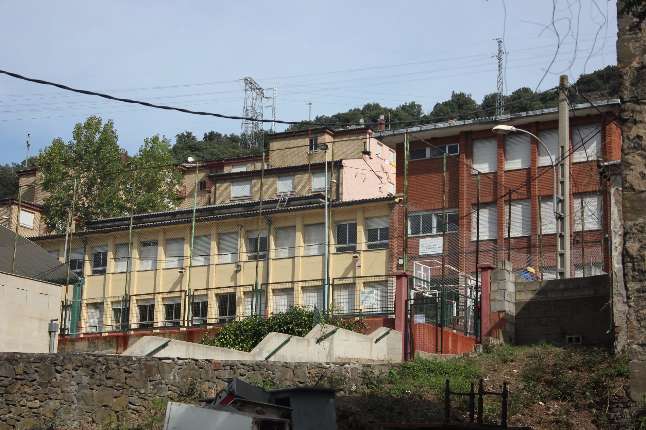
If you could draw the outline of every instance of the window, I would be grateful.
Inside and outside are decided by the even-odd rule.
[[[193,242],[192,261],[192,266],[202,266],[210,264],[211,240],[210,235],[201,235],[195,237]]]
[[[114,272],[119,273],[127,272],[129,269],[129,245],[126,243],[115,245],[114,254]]]
[[[529,200],[517,200],[511,202],[511,220],[509,219],[509,204],[505,202],[505,237],[509,237],[507,234],[509,230],[511,237],[516,237],[529,236],[531,233],[531,208]],[[508,222],[511,221],[511,228],[512,229],[508,229]]]
[[[293,192],[293,179],[294,179],[292,175],[287,175],[283,176],[278,176],[277,181],[277,194],[289,194]]]
[[[552,196],[548,197],[542,197],[540,200],[541,234],[552,234],[556,233],[557,226],[556,223],[556,217],[554,211],[554,202]]]
[[[236,297],[235,293],[225,293],[221,294],[217,294],[216,296],[218,307],[218,322],[223,323],[234,319],[236,314]]]
[[[572,127],[572,150],[574,151],[572,155],[572,162],[579,162],[598,159],[600,154],[602,137],[601,128],[599,125],[585,125],[585,126]]]
[[[236,172],[240,172],[247,171],[247,165],[245,164],[236,164],[231,166],[231,171],[232,173]]]
[[[103,317],[104,311],[102,301],[97,303],[89,303],[87,306],[87,331],[92,332],[103,332]]]
[[[575,278],[601,275],[605,273],[603,270],[603,263],[599,262],[591,262],[582,266],[577,264],[574,269],[574,276]]]
[[[387,281],[380,281],[378,282],[368,282],[364,283],[360,296],[361,306],[361,310],[364,312],[384,312],[388,310],[388,286]]]
[[[531,144],[529,135],[522,133],[514,133],[507,136],[505,140],[505,170],[511,170],[525,168],[529,167],[530,163],[530,154]]]
[[[416,160],[423,159],[427,158],[427,148],[425,147],[420,147],[418,148],[410,149],[410,157],[409,155],[410,160]]]
[[[325,173],[324,171],[320,171],[318,172],[313,172],[312,175],[312,192],[325,191]]]
[[[349,284],[345,285],[333,285],[333,310],[338,313],[345,314],[352,312],[355,308],[354,303],[354,284]]]
[[[450,144],[446,145],[446,151],[447,155],[458,155],[459,153],[459,144],[455,143],[454,144]]]
[[[127,328],[127,314],[124,309],[127,309],[127,305],[121,301],[116,301],[111,303],[112,315],[112,330],[121,330]]]
[[[153,240],[143,241],[140,243],[139,258],[139,270],[155,270],[157,266],[157,241]]]
[[[320,151],[318,143],[318,138],[317,136],[313,136],[309,138],[309,152],[311,153],[315,153]]]
[[[559,158],[559,154],[558,129],[542,130],[538,135],[538,136],[549,150],[549,154],[543,145],[538,144],[538,166],[551,166],[552,162],[556,163]],[[552,160],[550,160],[550,154],[551,154]]]
[[[78,276],[83,276],[84,270],[84,252],[83,248],[79,248],[75,249],[72,249],[70,253],[69,262],[70,270]]]
[[[315,309],[323,310],[323,287],[305,287],[301,289],[302,293],[302,306],[312,309],[317,308]]]
[[[336,224],[336,252],[356,251],[356,222],[347,222],[343,223]]]
[[[275,258],[281,258],[292,257],[294,256],[295,234],[295,227],[282,227],[275,229]]]
[[[574,231],[584,231],[601,229],[602,225],[602,216],[601,207],[602,209],[601,196],[598,194],[584,194],[580,195],[575,195],[573,199],[573,207]]]
[[[272,290],[272,312],[274,314],[288,311],[294,304],[294,298],[293,289],[289,288],[284,289],[278,289]]]
[[[164,308],[164,326],[170,327],[175,326],[179,326],[181,319],[181,306],[180,297],[165,300],[163,304]]]
[[[203,325],[207,323],[208,307],[208,301],[207,296],[194,296],[191,304],[192,322],[193,325]]]
[[[480,205],[479,216],[479,240],[488,240],[497,238],[497,206],[494,204],[487,204],[483,205]],[[478,208],[474,207],[471,215],[472,223],[472,240],[478,240],[477,231],[477,225],[478,216],[476,212]]]
[[[456,212],[448,212],[444,213],[440,212],[429,212],[425,213],[418,213],[410,215],[408,225],[409,235],[424,235],[439,234],[444,232],[444,228],[446,227],[446,232],[457,232],[458,228],[458,216]]]
[[[198,190],[202,192],[207,191],[207,181],[205,180],[200,180],[198,184]]]
[[[263,260],[266,258],[267,248],[267,237],[265,231],[248,231],[247,234],[247,252],[248,260]]]
[[[490,138],[488,139],[478,139],[473,141],[473,156],[472,165],[473,169],[481,173],[494,172],[497,170],[497,142],[495,138]]]
[[[238,232],[233,232],[231,233],[222,233],[218,235],[218,263],[234,263],[238,261]]]
[[[415,160],[433,158],[441,158],[445,154],[449,156],[458,155],[459,153],[459,144],[454,143],[452,144],[432,144],[428,146],[424,147],[419,147],[410,150],[410,159]]]
[[[137,306],[138,310],[139,319],[138,328],[152,328],[154,323],[154,319],[155,307],[154,302],[151,298],[151,300],[143,300],[138,302]]]
[[[256,314],[264,315],[265,309],[265,294],[264,290],[258,290],[254,293],[253,291],[243,292],[244,308],[244,315],[248,316]]]
[[[21,209],[20,211],[19,220],[20,226],[32,229],[34,228],[34,217],[35,217],[34,213]]]
[[[231,181],[231,199],[249,198],[251,195],[251,179],[235,181]]]
[[[101,245],[93,248],[92,253],[92,275],[104,274],[106,273],[107,261],[107,245]]]
[[[305,256],[322,255],[325,249],[325,237],[324,224],[312,224],[310,225],[305,225],[303,231],[304,253]]]
[[[367,248],[371,249],[388,248],[389,230],[389,221],[387,217],[381,217],[377,218],[367,218],[365,222]]]
[[[167,239],[165,242],[165,268],[179,268],[183,267],[184,253],[184,238],[178,238],[176,239]]]

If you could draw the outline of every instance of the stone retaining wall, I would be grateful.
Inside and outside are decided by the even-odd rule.
[[[194,401],[214,395],[226,385],[228,379],[238,376],[252,383],[267,387],[277,386],[318,385],[336,388],[348,394],[360,390],[374,382],[374,376],[389,370],[389,365],[258,362],[195,360],[183,359],[165,359],[85,354],[36,354],[0,353],[0,430],[14,429],[109,428],[125,420],[132,422],[150,419],[162,408],[166,400]]]

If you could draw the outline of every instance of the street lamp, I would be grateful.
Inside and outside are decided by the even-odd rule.
[[[547,146],[537,135],[527,130],[514,127],[516,126],[500,124],[493,127],[492,131],[497,134],[505,135],[514,132],[524,133],[532,137],[541,144],[550,159],[553,175],[553,208],[555,219],[555,223],[559,216],[557,202],[558,181],[555,160]],[[539,202],[539,211],[540,209],[540,200]],[[557,234],[559,233],[557,228]]]
[[[199,168],[199,164],[193,156],[187,156],[187,162],[194,165],[195,169],[193,204],[192,213],[191,232],[189,254],[189,258],[187,274],[187,285],[186,304],[184,308],[184,316],[185,322],[188,326],[191,317],[190,312],[192,311],[189,307],[191,299],[190,300],[191,288],[191,271],[193,263],[194,242],[195,234],[196,213],[197,201],[198,184]]]

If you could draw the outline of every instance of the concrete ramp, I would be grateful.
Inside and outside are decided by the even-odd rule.
[[[304,337],[270,332],[252,351],[247,352],[154,336],[144,336],[128,348],[123,354],[129,356],[147,356],[151,357],[207,359],[218,360],[245,360],[299,362],[400,362],[402,358],[402,334],[395,330],[382,327],[367,335],[332,326],[318,324]]]

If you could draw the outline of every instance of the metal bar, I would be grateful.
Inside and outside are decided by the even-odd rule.
[[[474,384],[472,381],[470,385],[469,397],[468,402],[469,400],[469,422],[472,423],[474,422],[475,406],[475,393]]]
[[[387,336],[389,335],[392,330],[393,329],[388,329],[388,330],[378,337],[374,342],[375,344],[379,342]]]
[[[267,361],[281,349],[291,340],[292,336],[290,336],[287,338],[273,350],[266,356],[264,360]]]
[[[317,344],[330,337],[335,334],[338,330],[338,327],[330,331],[317,338],[316,341]]]

